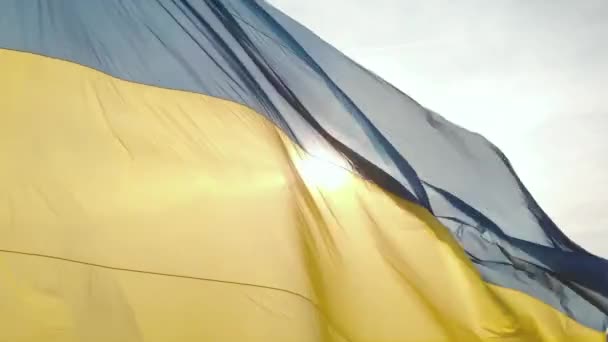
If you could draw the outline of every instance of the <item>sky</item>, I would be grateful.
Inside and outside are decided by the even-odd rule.
[[[402,90],[424,106],[437,112],[453,122],[485,136],[504,151],[523,182],[543,208],[569,237],[593,253],[608,258],[608,22],[608,0],[459,0],[269,0],[269,2],[306,26],[347,55]]]

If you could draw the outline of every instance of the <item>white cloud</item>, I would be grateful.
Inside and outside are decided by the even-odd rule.
[[[608,84],[608,2],[601,0],[572,1],[568,0],[518,0],[508,1],[466,0],[456,2],[449,0],[271,0],[270,2],[310,28],[349,56],[403,90],[424,105],[442,114],[452,121],[484,135],[504,150],[528,188],[546,211],[571,238],[594,253],[608,257],[608,104],[605,94]]]

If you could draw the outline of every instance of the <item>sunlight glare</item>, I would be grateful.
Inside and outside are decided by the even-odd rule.
[[[339,165],[345,163],[334,162],[335,158],[324,158],[316,156],[306,155],[296,162],[296,166],[299,172],[306,183],[312,186],[320,188],[322,190],[328,190],[332,191],[343,187],[348,181],[348,179],[352,176],[346,167]]]

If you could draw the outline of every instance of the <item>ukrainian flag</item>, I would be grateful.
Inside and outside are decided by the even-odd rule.
[[[586,252],[561,233],[526,190],[501,152],[484,138],[451,124],[355,63],[262,0],[5,0],[0,3],[0,342],[123,341],[243,341],[278,342],[603,341],[608,322],[608,262]]]

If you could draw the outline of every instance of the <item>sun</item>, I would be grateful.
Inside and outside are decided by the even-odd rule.
[[[351,175],[347,168],[342,161],[332,156],[320,156],[304,155],[296,161],[296,167],[301,176],[306,183],[311,186],[316,187],[322,190],[334,191],[344,187],[348,182],[351,177]]]

